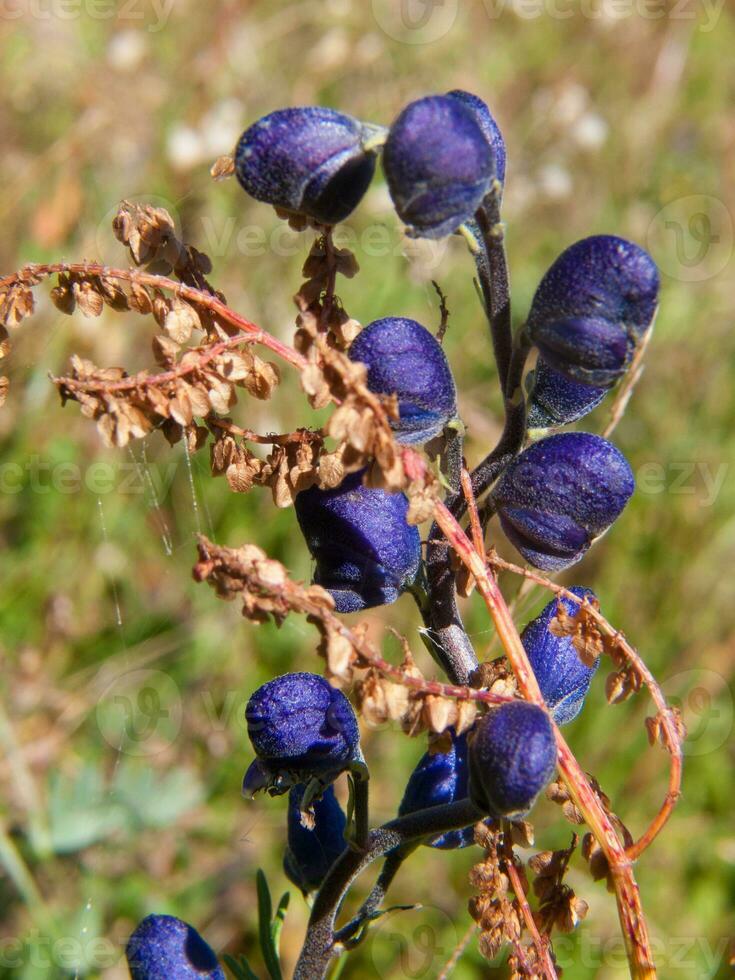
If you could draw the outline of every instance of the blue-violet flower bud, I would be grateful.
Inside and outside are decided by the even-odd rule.
[[[659,277],[655,264],[647,252],[632,242],[614,236],[600,235],[578,241],[561,254],[546,273],[534,296],[527,325],[529,335],[548,364],[572,380],[598,387],[610,387],[619,379],[628,367],[640,342],[653,321],[658,299]]]
[[[453,233],[464,222],[473,216],[495,177],[495,168],[492,149],[472,110],[455,97],[441,95],[426,97],[409,104],[400,114],[391,126],[383,151],[383,163],[390,193],[398,214],[407,226],[407,233],[413,237],[439,238]]]
[[[193,927],[173,916],[151,914],[142,920],[131,935],[126,947],[126,957],[132,980],[225,980],[225,975],[210,947]]]
[[[321,224],[331,225],[343,220],[352,212],[363,196],[374,174],[376,153],[364,147],[378,129],[332,109],[320,107],[296,107],[278,110],[256,121],[241,136],[235,154],[236,173],[241,186],[255,199],[292,212],[305,214]]]
[[[314,825],[312,830],[302,824],[301,808],[305,787],[302,783],[290,789],[287,824],[288,845],[283,862],[284,870],[288,878],[305,894],[318,890],[332,865],[346,847],[345,836],[346,818],[330,784],[321,797],[312,802]]]
[[[511,462],[501,476],[492,494],[504,533],[529,563],[542,570],[555,571],[568,567],[581,559],[595,539],[610,527],[623,510],[634,489],[634,478],[629,465],[620,451],[601,436],[580,432],[555,434],[532,444]]]
[[[358,726],[354,710],[344,694],[330,685],[322,676],[305,672],[296,672],[279,676],[258,688],[249,699],[246,709],[248,734],[257,756],[247,771],[243,783],[243,794],[252,795],[259,790],[266,789],[273,795],[281,794],[297,783],[308,783],[315,778],[326,786],[361,758]]]
[[[452,744],[448,752],[425,752],[409,778],[398,813],[403,816],[425,808],[454,802],[467,798],[469,773],[467,755],[467,734],[456,736],[451,729]],[[465,847],[473,843],[474,835],[473,825],[462,829],[449,831],[434,838],[429,846],[440,849],[452,849]]]
[[[527,385],[529,390],[527,406],[527,424],[529,429],[543,429],[559,427],[581,419],[598,406],[608,393],[609,389],[596,387],[571,380],[552,368],[539,356],[534,370],[528,374]]]
[[[493,709],[477,723],[469,739],[468,753],[470,774],[469,781],[469,794],[472,801],[481,811],[493,817],[520,818],[531,809],[538,795],[551,779],[556,765],[557,751],[553,730],[547,714],[540,706],[524,701],[512,701]]]
[[[559,596],[548,603],[539,615],[526,626],[521,636],[525,649],[544,698],[557,724],[561,725],[572,721],[581,710],[593,676],[599,664],[599,657],[591,667],[583,663],[570,635],[556,635],[549,626],[558,614],[559,606],[570,616],[574,616],[580,608],[578,604],[566,597]],[[591,590],[580,587],[572,587],[570,591],[582,599],[595,600],[595,595]]]
[[[353,342],[349,350],[349,357],[354,361],[365,363],[368,369],[367,383],[371,391],[381,394],[397,394],[400,419],[390,422],[398,441],[411,444],[424,443],[437,436],[456,415],[456,391],[451,371],[441,345],[427,329],[415,320],[398,317],[389,317],[374,321],[363,329]]]
[[[471,109],[493,152],[495,167],[495,176],[502,184],[505,180],[506,160],[506,146],[500,128],[491,113],[486,103],[479,97],[463,90],[453,90],[446,94],[458,100]]]
[[[295,499],[296,514],[309,549],[316,563],[314,581],[328,590],[334,599],[337,611],[344,613],[392,603],[415,578],[421,562],[420,537],[417,528],[407,523],[408,501],[404,494],[366,487],[363,483],[364,470],[346,477],[336,489],[324,490],[314,486],[298,494]]]

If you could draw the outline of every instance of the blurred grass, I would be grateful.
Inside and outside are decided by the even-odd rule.
[[[460,4],[452,26],[431,42],[415,44],[389,3],[352,0],[197,5],[181,0],[164,15],[145,3],[102,17],[83,4],[64,17],[53,4],[1,21],[0,269],[5,274],[24,261],[82,257],[125,261],[108,228],[121,197],[153,199],[175,213],[187,240],[212,255],[215,281],[234,307],[282,337],[292,329],[292,302],[308,240],[277,237],[283,229],[269,210],[246,199],[234,182],[212,184],[207,167],[253,118],[281,105],[318,102],[385,123],[413,96],[465,86],[486,98],[505,132],[510,160],[505,209],[516,318],[521,321],[543,268],[572,240],[597,231],[615,232],[649,245],[664,272],[661,308],[644,378],[615,437],[638,474],[639,492],[614,530],[568,579],[594,587],[610,620],[623,628],[682,707],[692,732],[682,804],[637,871],[664,977],[724,977],[735,902],[735,837],[732,824],[735,494],[731,465],[735,443],[735,340],[732,329],[735,17],[725,8],[708,31],[704,8],[687,8],[695,16],[525,17],[487,4]],[[300,621],[254,629],[189,576],[198,529],[230,545],[254,539],[303,578],[310,567],[291,512],[276,512],[265,493],[237,497],[207,475],[207,458],[192,458],[193,492],[183,451],[154,436],[128,453],[103,450],[93,427],[71,405],[62,411],[48,378],[74,350],[102,364],[144,365],[151,326],[136,317],[63,318],[41,290],[38,314],[13,337],[10,397],[0,416],[0,530],[4,575],[0,603],[1,773],[0,976],[26,979],[71,976],[125,977],[119,951],[133,925],[148,911],[171,911],[196,924],[219,950],[255,950],[254,871],[263,865],[276,892],[285,884],[281,870],[284,800],[241,801],[238,784],[249,757],[243,717],[244,701],[257,684],[288,668],[315,669],[313,630]],[[421,249],[402,240],[380,179],[350,223],[362,272],[339,290],[348,310],[363,322],[388,314],[412,315],[432,326],[439,316],[431,277],[446,290],[452,315],[446,345],[460,385],[470,458],[477,459],[498,432],[500,405],[485,331],[461,242]],[[396,884],[394,901],[423,903],[425,910],[385,920],[343,973],[347,978],[436,976],[466,928],[472,850],[449,855],[422,849]],[[643,700],[608,710],[600,677],[569,737],[587,769],[595,773],[634,832],[642,830],[665,791],[665,757],[645,745]],[[592,906],[585,926],[558,945],[566,976],[611,978],[625,975],[613,901],[577,864],[572,883]],[[376,819],[392,816],[421,742],[383,731],[366,734]],[[134,698],[148,685],[169,715],[151,739],[114,742],[114,696]],[[236,418],[254,428],[279,430],[303,419],[298,388],[289,382],[267,406],[242,401]],[[539,847],[563,846],[571,830],[545,802],[534,812]],[[406,599],[369,617],[375,629],[387,622],[416,640],[417,617]],[[297,955],[309,910],[295,895],[282,940],[287,964]],[[466,616],[482,656],[497,655],[483,610],[471,601]],[[470,943],[455,977],[495,976]],[[23,900],[9,872],[25,864],[36,889]],[[544,601],[534,592],[518,608],[522,624]],[[715,222],[702,244],[701,211]]]

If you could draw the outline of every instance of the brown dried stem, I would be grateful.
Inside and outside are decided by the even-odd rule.
[[[135,375],[126,376],[116,381],[97,379],[86,380],[62,376],[50,376],[53,383],[70,391],[117,393],[133,392],[143,387],[152,387],[165,386],[198,371],[227,351],[245,344],[262,342],[257,334],[248,334],[240,333],[213,344],[208,344],[197,349],[200,355],[196,360],[189,361],[170,370],[151,374],[144,370]]]
[[[456,966],[476,932],[478,928],[477,924],[473,921],[460,939],[452,952],[451,956],[442,969],[436,980],[448,980],[453,974]]]
[[[657,681],[641,657],[620,631],[616,630],[599,610],[564,587],[552,581],[538,572],[504,560],[492,552],[487,557],[489,563],[495,567],[520,575],[579,605],[584,605],[589,616],[596,622],[602,633],[611,638],[640,676],[658,710],[663,732],[663,743],[671,757],[668,790],[665,798],[657,814],[641,837],[627,848],[628,857],[635,861],[652,842],[667,822],[681,794],[681,785],[683,761],[682,733],[674,711],[668,703]]]
[[[283,343],[231,309],[228,305],[212,294],[163,276],[149,273],[134,268],[126,269],[113,268],[95,262],[29,264],[11,275],[0,279],[0,290],[29,282],[35,282],[59,273],[80,277],[97,277],[134,283],[170,292],[177,296],[211,312],[221,321],[249,336],[256,342],[268,348],[283,359],[302,371],[306,366],[306,359],[289,345]]]
[[[323,430],[300,429],[286,433],[274,433],[260,434],[248,429],[243,428],[226,419],[212,418],[207,418],[207,423],[211,426],[248,441],[266,445],[287,445],[295,443],[303,443],[322,440],[325,434]]]
[[[558,748],[558,766],[574,802],[582,813],[604,852],[610,869],[631,975],[636,980],[656,976],[647,927],[640,900],[639,890],[633,874],[632,862],[617,834],[611,820],[557,727],[553,724]],[[478,588],[494,621],[499,637],[516,676],[521,693],[528,700],[546,707],[537,682],[518,632],[495,578],[489,573],[485,557],[477,553],[459,524],[443,503],[437,502],[435,506],[435,518],[452,548],[474,577]]]
[[[556,980],[558,975],[552,958],[548,940],[541,936],[526,896],[521,877],[516,866],[512,838],[507,824],[502,836],[506,870],[522,916],[537,953],[538,961],[546,977],[550,980]]]
[[[423,694],[463,701],[474,701],[490,704],[498,704],[511,700],[511,697],[469,687],[448,684],[420,677],[386,661],[371,642],[362,632],[350,629],[330,608],[331,600],[328,594],[317,586],[307,588],[287,577],[282,565],[263,556],[263,561],[268,561],[267,572],[256,584],[259,597],[278,608],[275,614],[278,622],[289,610],[305,614],[325,634],[339,636],[349,644],[357,655],[356,667],[371,668],[395,682]],[[243,550],[220,547],[201,535],[198,540],[199,560],[192,571],[196,581],[206,581],[215,588],[222,597],[232,598],[253,588],[251,565],[242,561]],[[244,588],[239,585],[248,582]]]
[[[652,332],[652,328],[647,331],[634,356],[623,382],[617,392],[610,411],[609,419],[602,433],[603,437],[609,439],[623,417],[634,390],[644,371],[643,360]]]

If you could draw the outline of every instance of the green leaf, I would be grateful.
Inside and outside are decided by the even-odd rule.
[[[280,960],[280,938],[290,899],[290,892],[285,892],[279,901],[277,909],[270,928],[272,942],[279,960]]]
[[[282,974],[279,961],[279,955],[273,939],[272,918],[272,901],[266,877],[263,871],[259,869],[256,876],[258,906],[260,943],[265,965],[271,980],[282,980]]]
[[[259,980],[258,976],[254,973],[245,957],[241,956],[237,959],[227,954],[223,955],[223,961],[232,973],[236,980]]]
[[[83,766],[74,777],[62,776],[57,772],[52,773],[49,779],[48,800],[49,829],[52,849],[57,854],[72,853],[97,843],[115,833],[128,829],[127,815],[124,808],[114,801],[105,787],[102,772],[90,763]]]
[[[197,806],[204,798],[204,791],[199,781],[192,772],[182,767],[174,768],[165,773],[155,772],[151,767],[142,765],[136,759],[128,763],[124,763],[118,768],[113,785],[116,798],[127,806],[135,823],[143,827],[159,828],[169,826],[185,813]]]
[[[363,942],[367,935],[370,925],[375,921],[390,913],[406,911],[414,911],[423,907],[419,904],[400,905],[400,904],[383,909],[379,909],[374,911],[365,917],[353,935],[345,943],[345,949],[350,951]]]

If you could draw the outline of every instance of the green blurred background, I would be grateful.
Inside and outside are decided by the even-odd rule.
[[[592,232],[618,232],[650,248],[662,271],[661,308],[643,379],[615,437],[638,475],[639,491],[615,528],[564,581],[594,587],[609,618],[637,644],[690,725],[683,798],[673,819],[636,869],[663,977],[702,978],[727,974],[735,892],[735,833],[732,819],[735,512],[733,272],[735,16],[722,6],[633,0],[577,6],[560,0],[232,2],[64,0],[4,1],[0,23],[0,273],[26,262],[84,257],[127,262],[108,225],[122,197],[162,204],[173,213],[185,238],[212,256],[213,280],[236,309],[285,339],[293,329],[292,299],[311,237],[288,234],[269,209],[246,199],[234,181],[212,183],[208,167],[257,116],[283,105],[321,103],[386,124],[410,98],[463,86],[485,97],[504,130],[509,158],[505,213],[516,321],[522,320],[539,276],[561,248]],[[218,951],[255,951],[254,873],[261,865],[280,894],[285,800],[242,801],[239,782],[250,757],[242,713],[249,692],[277,672],[319,668],[312,629],[300,620],[254,628],[190,576],[197,530],[231,546],[255,540],[303,579],[311,569],[291,511],[276,511],[266,490],[239,497],[208,475],[207,451],[190,459],[155,435],[128,450],[108,451],[74,404],[62,410],[47,373],[62,371],[71,352],[134,369],[150,363],[151,322],[106,311],[97,320],[61,317],[40,287],[37,314],[16,332],[6,368],[12,388],[0,416],[0,538],[3,573],[0,608],[0,977],[124,977],[120,948],[135,923],[151,910],[172,912],[196,924]],[[439,319],[432,277],[443,286],[452,312],[446,345],[460,388],[472,461],[492,445],[502,420],[489,344],[463,243],[407,243],[392,213],[381,175],[348,225],[362,274],[338,289],[349,312],[363,322],[388,314],[412,315],[433,328]],[[469,924],[467,870],[480,853],[472,849],[450,854],[421,849],[399,878],[392,898],[426,906],[382,921],[342,974],[351,978],[436,977]],[[608,709],[601,675],[568,738],[586,768],[596,775],[635,834],[643,829],[666,791],[666,756],[645,741],[646,698]],[[591,906],[587,922],[557,947],[568,978],[626,976],[613,901],[578,860],[569,880]],[[391,817],[423,743],[388,729],[365,733],[375,820]],[[234,418],[254,429],[283,431],[307,420],[298,386],[290,379],[266,405],[241,399]],[[427,671],[410,598],[367,616],[376,634],[388,623],[407,635]],[[572,828],[544,801],[534,813],[538,847],[564,846]],[[294,893],[282,943],[289,972],[300,946],[309,909]],[[499,653],[477,598],[466,604],[466,618],[482,659]],[[472,940],[454,973],[457,978],[504,975],[481,959]],[[541,607],[543,594],[527,591],[517,606],[520,625]],[[586,425],[603,427],[610,405],[603,405]],[[519,582],[502,580],[511,597]]]

